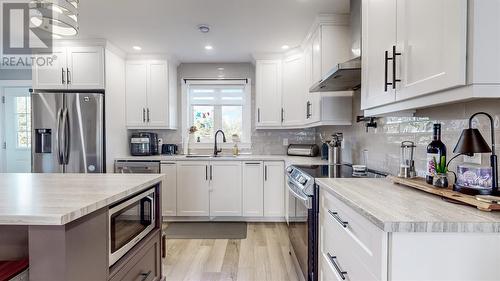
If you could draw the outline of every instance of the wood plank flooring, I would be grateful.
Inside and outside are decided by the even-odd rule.
[[[182,281],[186,280],[207,281],[231,280],[236,281],[296,281],[300,280],[295,269],[293,259],[289,252],[287,228],[285,223],[248,223],[247,238],[242,240],[222,239],[167,239],[167,257],[163,261],[163,271],[167,281]]]

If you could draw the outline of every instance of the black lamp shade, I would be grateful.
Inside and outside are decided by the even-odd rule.
[[[485,140],[481,134],[478,129],[472,128],[467,128],[469,129],[464,129],[462,133],[458,142],[453,151],[455,153],[467,154],[480,153],[488,153],[492,152],[490,147]]]

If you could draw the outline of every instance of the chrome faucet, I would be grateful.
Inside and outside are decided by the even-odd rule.
[[[222,152],[222,149],[218,149],[217,144],[217,139],[218,133],[222,133],[223,139],[224,144],[226,142],[226,138],[224,132],[221,130],[217,130],[215,134],[214,141],[214,154],[215,158],[218,154],[218,153]]]

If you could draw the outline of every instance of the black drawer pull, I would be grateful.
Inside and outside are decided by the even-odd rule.
[[[149,279],[149,277],[152,273],[151,269],[150,271],[149,271],[146,273],[140,273],[139,276],[141,277],[141,281],[145,281]]]
[[[335,256],[333,256],[329,253],[327,253],[328,256],[332,264],[341,278],[343,279],[341,280],[346,280],[345,275],[347,275],[347,273],[346,271],[342,271],[336,261],[337,257]]]
[[[347,228],[348,224],[348,222],[346,221],[344,221],[339,217],[337,212],[334,212],[330,210],[328,210],[328,212],[331,216],[335,218],[335,220],[345,228]]]

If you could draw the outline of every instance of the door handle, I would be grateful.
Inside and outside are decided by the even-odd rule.
[[[393,84],[388,82],[388,61],[393,59],[388,56],[388,51],[385,51],[384,68],[384,91],[387,92],[388,90],[388,86]]]
[[[393,73],[392,88],[395,89],[396,89],[396,82],[401,82],[401,80],[400,79],[396,79],[396,56],[400,56],[402,54],[396,51],[396,47],[394,44],[392,50],[393,54],[392,61]]]
[[[311,102],[309,101],[307,101],[306,108],[306,119],[309,119],[311,116],[311,112],[310,108],[311,106]]]
[[[149,279],[149,277],[152,273],[152,272],[150,269],[148,272],[144,273],[140,273],[139,276],[141,277],[141,281],[145,281]]]
[[[70,72],[68,67],[67,69],[67,73],[66,71],[67,79],[67,84],[71,84],[70,76]]]
[[[283,124],[284,120],[284,110],[282,107],[281,112],[281,121]]]
[[[260,122],[260,108],[258,108],[257,111],[257,122],[261,123]]]
[[[347,279],[345,277],[345,276],[347,273],[346,271],[342,271],[336,261],[337,257],[335,256],[333,256],[329,253],[327,253],[328,257],[330,260],[330,261],[339,275],[342,279],[343,280]]]
[[[63,111],[63,119],[64,143],[64,147],[63,151],[64,155],[63,154],[64,163],[66,166],[69,162],[70,152],[71,136],[69,120],[68,110],[66,107]]]
[[[267,181],[267,166],[264,166],[264,180]]]
[[[143,108],[143,123],[147,122],[146,121],[146,115],[145,108]]]
[[[214,179],[213,178],[213,167],[214,166],[210,165],[210,180]]]
[[[208,165],[206,165],[206,181],[208,181]]]
[[[61,133],[61,129],[62,113],[62,109],[60,108],[57,113],[56,130],[56,140],[58,156],[58,161],[59,165],[63,165],[63,156],[61,148],[61,139],[62,141]]]
[[[150,120],[150,110],[151,109],[147,108],[147,121],[149,124]]]
[[[66,75],[65,72],[64,68],[62,68],[62,80],[61,78],[62,84],[65,84],[66,83],[65,78]]]

